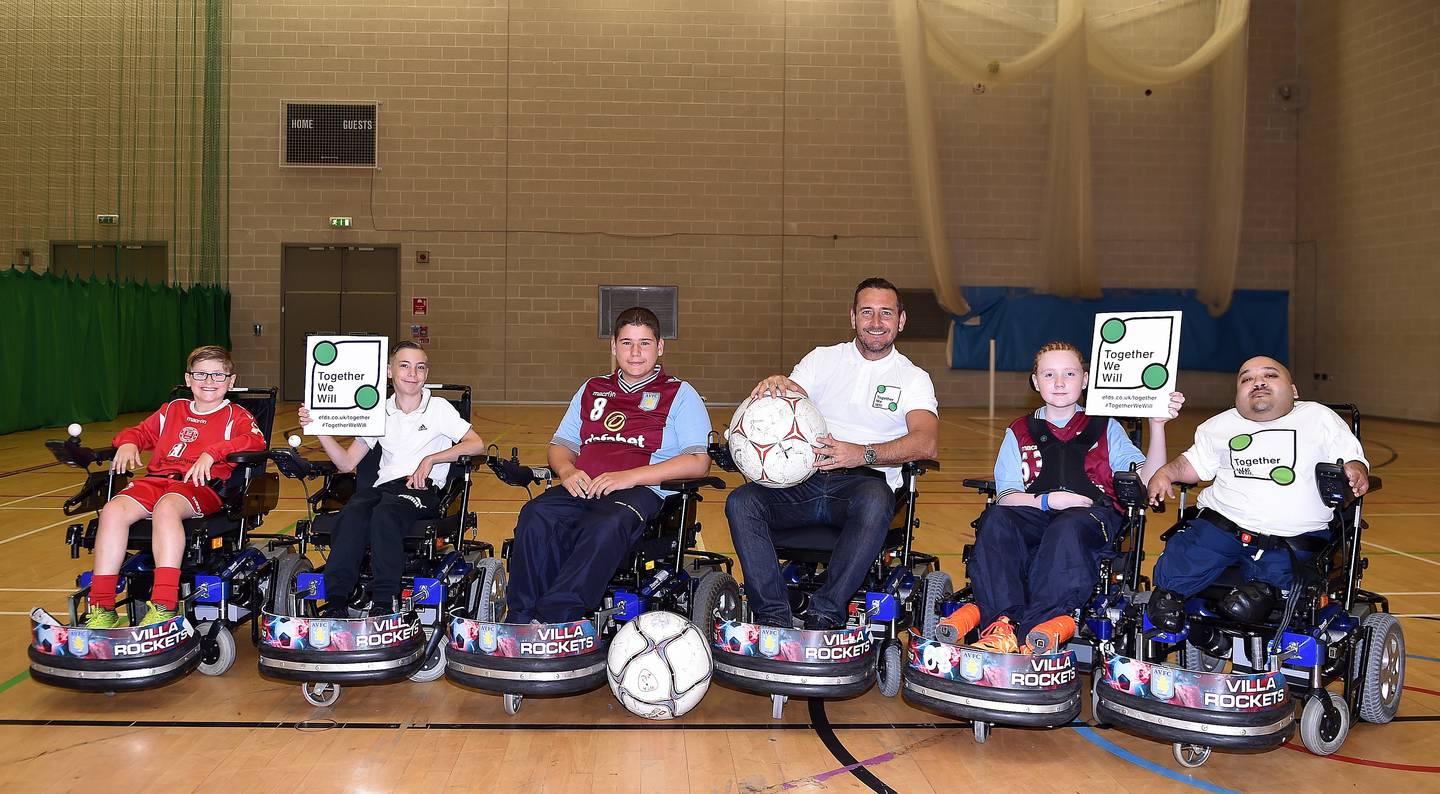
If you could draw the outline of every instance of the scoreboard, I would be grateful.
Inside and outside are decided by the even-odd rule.
[[[307,103],[285,102],[283,106],[282,153],[281,166],[340,167],[375,168],[378,125],[378,103]]]

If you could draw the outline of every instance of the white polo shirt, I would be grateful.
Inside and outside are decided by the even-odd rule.
[[[924,410],[938,416],[938,405],[930,376],[894,348],[883,359],[872,361],[864,358],[853,339],[836,345],[815,348],[798,363],[789,378],[802,386],[825,419],[829,433],[836,439],[859,444],[879,444],[902,437],[909,432],[905,416],[912,410]],[[900,488],[902,481],[900,466],[876,466],[884,473],[891,488]]]
[[[379,443],[382,453],[376,485],[408,476],[413,473],[423,458],[431,454],[446,450],[462,439],[472,429],[470,424],[446,399],[434,398],[426,387],[422,392],[420,407],[409,413],[398,410],[394,394],[386,401],[386,416],[385,435],[381,437],[361,437],[372,450]],[[445,483],[450,463],[441,463],[432,467],[428,479],[438,487]]]
[[[1202,480],[1214,480],[1198,497],[1197,504],[1217,511],[1242,527],[1264,534],[1289,537],[1326,528],[1333,513],[1320,499],[1315,482],[1315,467],[1318,462],[1355,461],[1369,465],[1360,443],[1346,422],[1325,404],[1298,400],[1287,415],[1262,423],[1246,419],[1233,408],[1202,423],[1194,434],[1194,446],[1182,453]]]

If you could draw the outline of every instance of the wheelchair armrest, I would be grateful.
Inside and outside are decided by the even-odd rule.
[[[288,449],[277,449],[269,449],[264,455],[268,456],[284,476],[294,479],[309,479],[320,476],[329,478],[338,472],[338,468],[331,460],[309,460]]]
[[[719,478],[711,476],[712,477],[691,478],[662,481],[658,487],[663,490],[696,493],[702,488],[707,487],[723,490],[726,486],[725,482]]]
[[[268,450],[262,450],[260,451],[250,451],[230,453],[225,457],[228,462],[243,465],[261,464],[271,456]]]
[[[909,461],[902,464],[902,473],[914,473],[918,475],[928,471],[940,470],[940,463],[932,459],[920,459]]]
[[[719,441],[711,440],[707,446],[707,453],[714,465],[724,471],[738,474],[739,470],[734,461],[727,444]],[[718,436],[712,432],[712,438]]]
[[[1372,493],[1381,489],[1383,486],[1382,478],[1373,474],[1368,477],[1369,485],[1367,493]]]
[[[976,489],[980,494],[993,497],[997,492],[997,487],[995,481],[964,479],[961,486],[968,489]]]
[[[74,439],[64,441],[52,440],[43,443],[57,461],[65,465],[80,468],[87,468],[93,463],[107,461],[113,458],[115,453],[115,447],[107,447],[97,450],[82,446]]]

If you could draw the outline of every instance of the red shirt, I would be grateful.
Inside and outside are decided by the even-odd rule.
[[[235,466],[225,460],[229,453],[262,450],[266,448],[265,438],[251,414],[243,408],[226,400],[217,409],[205,414],[195,413],[191,400],[175,399],[164,405],[138,425],[121,431],[113,438],[114,447],[133,442],[140,450],[156,450],[148,466],[148,473],[154,475],[185,474],[202,454],[209,453],[215,462],[211,471],[212,478],[228,479]]]

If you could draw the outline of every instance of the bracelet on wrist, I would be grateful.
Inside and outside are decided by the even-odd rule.
[[[1049,511],[1049,506],[1048,501],[1049,493],[1047,492],[1041,494],[1040,499],[1040,509],[1043,511]]]

